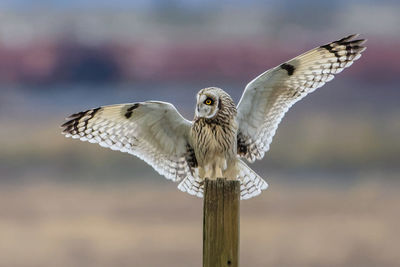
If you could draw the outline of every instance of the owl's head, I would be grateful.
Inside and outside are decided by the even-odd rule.
[[[229,108],[230,109],[234,108],[234,114],[236,114],[236,110],[233,101],[229,95],[221,89],[216,87],[211,87],[200,90],[197,95],[197,101],[195,113],[197,118],[205,118],[209,119],[213,118],[223,109]]]

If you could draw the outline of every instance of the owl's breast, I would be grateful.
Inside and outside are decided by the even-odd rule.
[[[229,158],[236,157],[236,138],[237,130],[236,123],[232,122],[233,123],[218,124],[214,122],[207,121],[204,119],[199,119],[193,123],[191,131],[192,146],[193,146],[199,164],[215,159],[217,157]]]

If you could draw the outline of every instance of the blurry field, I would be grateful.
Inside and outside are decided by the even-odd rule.
[[[151,266],[201,266],[202,243],[202,201],[178,191],[172,184],[157,185],[124,183],[102,185],[65,183],[25,185],[1,185],[0,193],[0,266]],[[241,202],[241,250],[240,259],[242,266],[400,266],[400,260],[398,240],[400,236],[400,218],[398,186],[395,182],[382,184],[367,181],[344,187],[307,184],[273,184],[270,189],[261,196],[252,200]]]

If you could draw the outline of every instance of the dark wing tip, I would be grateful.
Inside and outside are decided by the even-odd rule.
[[[68,121],[61,125],[60,128],[62,128],[62,134],[76,134],[78,130],[77,127],[78,124],[81,117],[73,118],[75,119],[70,119],[70,117],[67,118]]]
[[[366,42],[368,40],[363,38],[359,39],[355,39],[361,35],[359,34],[352,34],[350,35],[349,35],[336,41],[331,42],[325,45],[321,46],[322,47],[328,46],[332,44],[340,45],[343,44],[356,44],[360,45]]]
[[[338,59],[340,62],[339,58],[340,59],[342,55],[338,53],[339,50],[343,50],[345,49],[347,52],[346,56],[347,56],[349,60],[355,58],[353,57],[359,56],[355,59],[359,58],[360,54],[364,51],[366,50],[366,48],[363,44],[368,40],[364,39],[355,39],[360,35],[358,34],[352,34],[350,35],[345,37],[339,40],[320,46],[320,48],[323,48],[334,54]],[[340,48],[343,46],[344,46],[344,48]]]
[[[88,117],[83,120],[85,123],[85,127],[87,127],[87,122],[95,116],[95,114],[102,108],[95,108],[97,109],[92,109],[76,113],[73,114],[66,118],[67,122],[64,123],[59,127],[63,129],[61,134],[70,134],[74,135],[79,133],[78,126],[79,124],[86,115]]]
[[[357,34],[351,34],[335,42],[346,42],[358,37],[360,34],[356,33]]]

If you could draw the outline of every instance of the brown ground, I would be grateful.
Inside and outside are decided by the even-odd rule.
[[[111,185],[54,184],[28,185],[1,185],[0,193],[0,266],[55,266],[59,267],[68,266],[201,266],[202,232],[202,201],[180,192],[171,185],[156,186],[120,183]],[[384,185],[366,182],[344,188],[324,185],[292,187],[285,185],[275,185],[258,198],[242,202],[241,211],[241,266],[400,266],[399,225],[400,221],[398,184]]]

